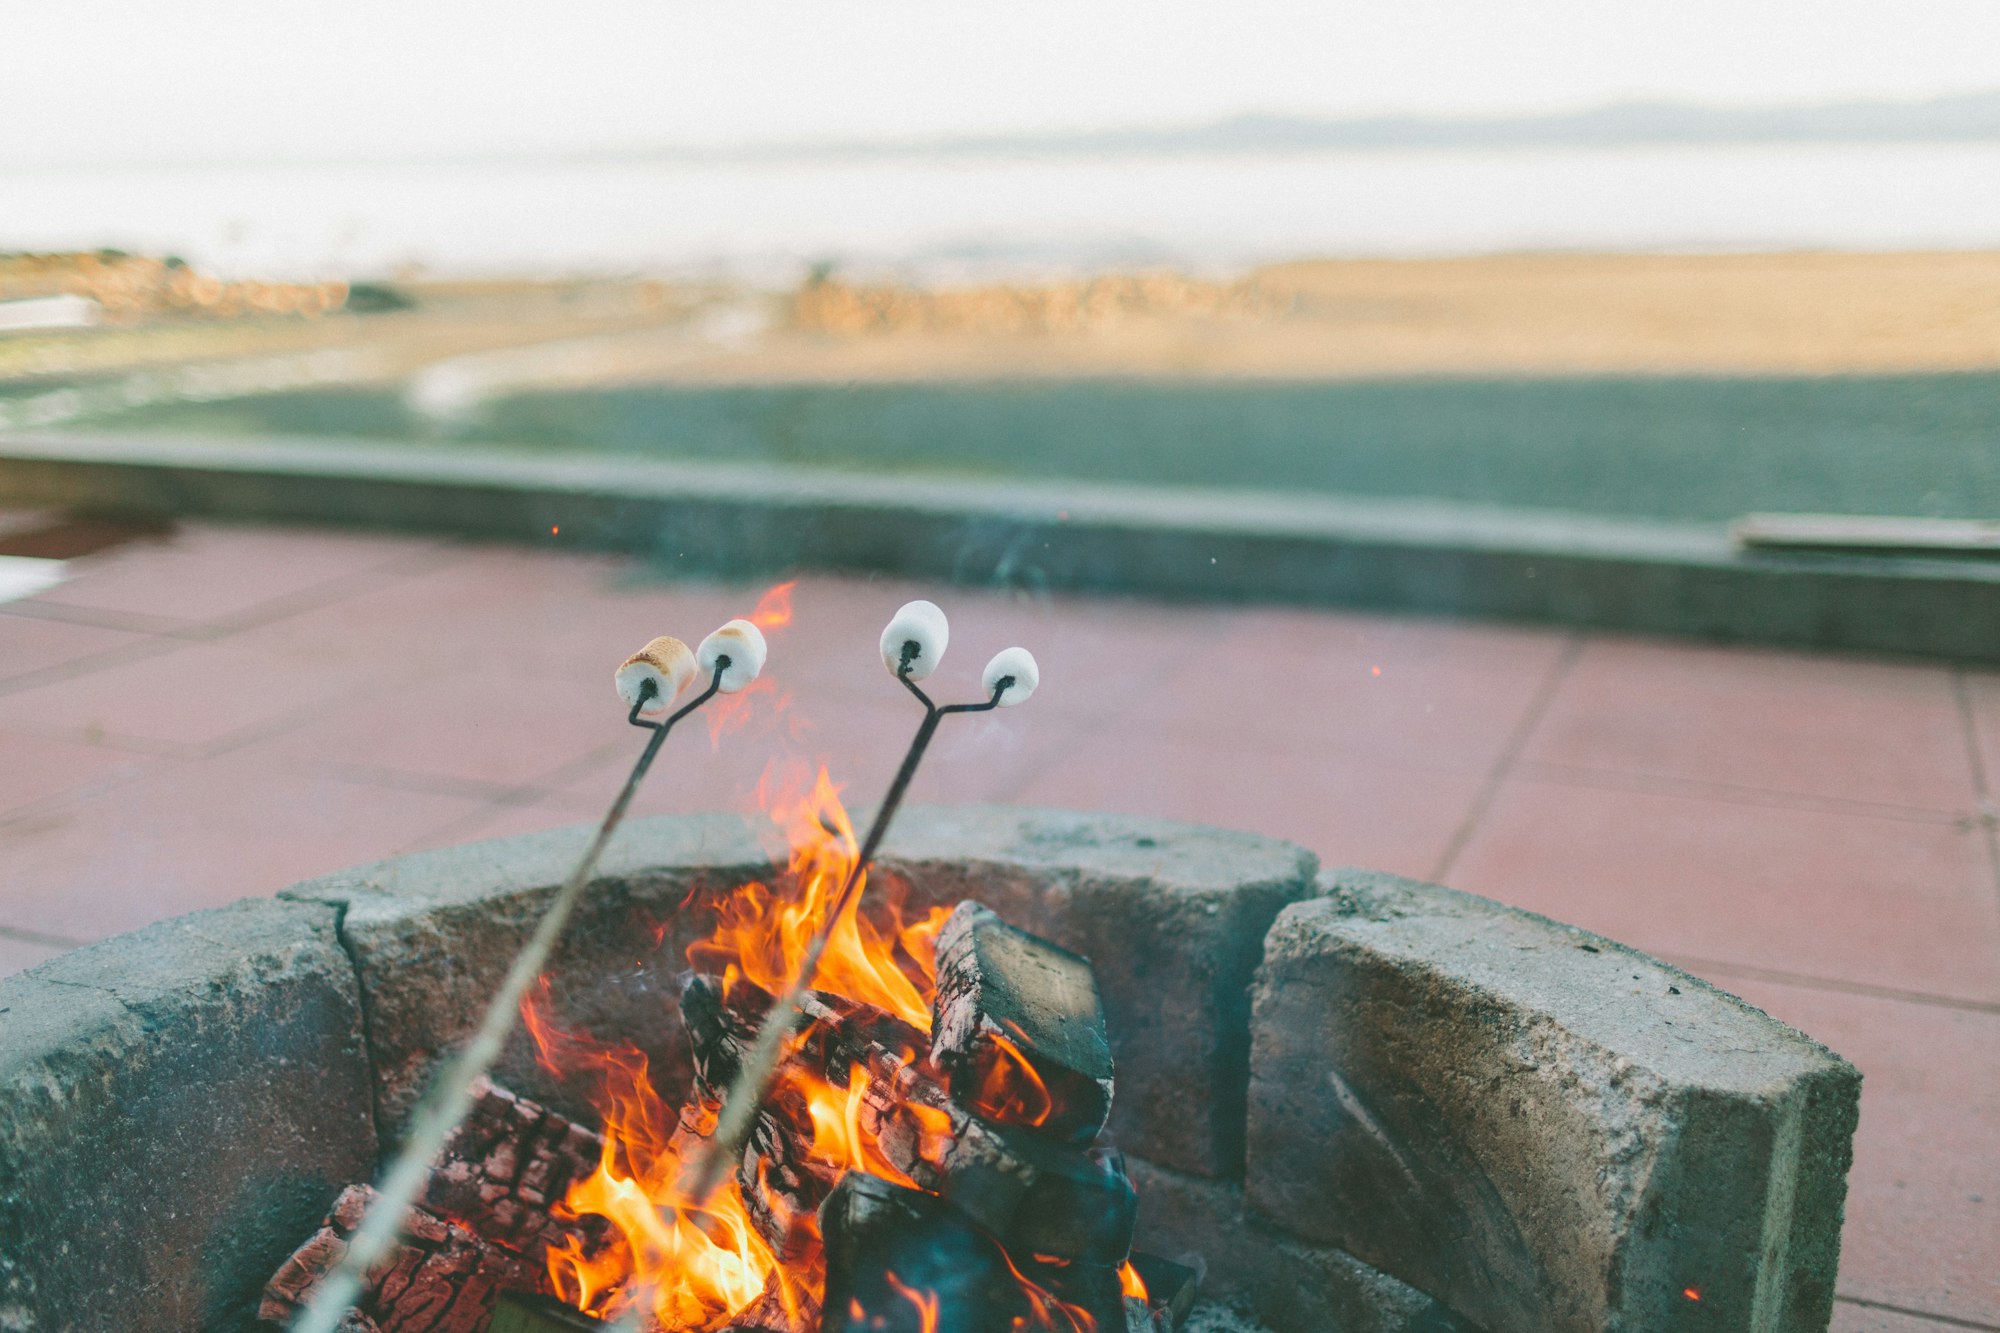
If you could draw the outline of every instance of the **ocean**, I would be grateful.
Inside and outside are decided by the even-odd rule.
[[[812,263],[833,263],[858,274],[939,280],[1042,276],[1113,267],[1173,266],[1197,272],[1233,272],[1261,262],[1308,257],[1468,255],[1520,251],[1675,251],[1951,249],[2000,246],[2000,143],[1728,145],[1078,157],[976,155],[774,161],[649,161],[31,170],[0,178],[0,250],[112,247],[180,256],[226,276],[369,277],[417,268],[437,276],[653,273],[789,284]]]

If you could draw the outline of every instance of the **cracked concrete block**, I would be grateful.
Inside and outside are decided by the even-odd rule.
[[[1859,1075],[1846,1061],[1756,1009],[1676,969],[1581,930],[1467,895],[1370,872],[1341,870],[1322,877],[1328,896],[1287,907],[1272,928],[1255,990],[1247,1195],[1253,1210],[1305,1238],[1342,1247],[1421,1288],[1495,1333],[1598,1330],[1661,1333],[1679,1329],[1820,1330],[1829,1321],[1845,1185],[1858,1109]]]
[[[375,1069],[375,1107],[387,1149],[447,1052],[471,1035],[489,998],[594,834],[593,824],[408,855],[303,883],[283,892],[284,899],[333,905],[343,911],[342,932],[359,972]],[[773,873],[773,850],[758,843],[761,820],[718,814],[628,820],[608,847],[549,969],[544,1011],[557,1027],[632,1043],[646,1054],[662,1096],[676,1105],[690,1084],[692,1071],[678,1005],[679,975],[688,968],[686,946],[712,931],[715,897]],[[594,1078],[564,1078],[539,1063],[527,1032],[517,1027],[492,1075],[497,1082],[581,1122],[595,1124]]]
[[[358,990],[351,962],[337,942],[335,910],[314,904],[249,901],[176,919],[75,951],[0,982],[0,1329],[172,1331],[251,1328],[263,1284],[346,1184],[370,1175],[376,1150]]]
[[[1117,1068],[1109,1134],[1120,1147],[1182,1170],[1218,1177],[1240,1174],[1248,1049],[1249,985],[1261,955],[1263,936],[1284,905],[1314,893],[1315,857],[1298,846],[1250,835],[1160,820],[1014,807],[935,807],[908,810],[899,818],[883,850],[881,872],[907,881],[914,902],[949,906],[969,897],[983,903],[1011,924],[1091,959]]]
[[[1274,1333],[1475,1333],[1475,1329],[1430,1296],[1338,1249],[1308,1244],[1246,1213],[1240,1184],[1192,1176],[1128,1157],[1128,1170],[1140,1197],[1134,1248],[1182,1260],[1203,1271],[1201,1299],[1250,1309]]]

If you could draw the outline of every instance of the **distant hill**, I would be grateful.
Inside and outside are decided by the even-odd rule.
[[[1905,103],[1861,102],[1785,107],[1710,107],[1664,102],[1621,103],[1577,112],[1485,118],[1394,116],[1336,119],[1261,114],[1239,116],[1194,126],[935,138],[926,140],[831,142],[610,154],[606,156],[754,160],[1019,155],[1056,156],[1296,153],[1300,152],[1754,143],[1970,142],[2000,140],[2000,91]]]

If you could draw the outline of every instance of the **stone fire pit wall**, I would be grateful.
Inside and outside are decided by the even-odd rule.
[[[1859,1075],[1841,1058],[1730,996],[1609,940],[1448,890],[1359,871],[1319,872],[1309,852],[1270,840],[1165,822],[1004,808],[909,810],[877,875],[920,907],[971,898],[1094,959],[1119,1066],[1112,1129],[1141,1191],[1140,1244],[1161,1254],[1204,1256],[1209,1294],[1241,1296],[1276,1333],[1824,1328],[1828,1322]],[[446,1048],[463,1036],[588,834],[566,830],[405,857],[304,884],[280,896],[165,922],[0,981],[0,1330],[248,1328],[257,1290],[344,1184],[368,1177]],[[639,1043],[669,1101],[689,1078],[675,1000],[686,944],[708,932],[706,901],[773,870],[773,853],[741,818],[714,816],[640,820],[620,834],[553,968],[549,1002],[558,1023]],[[586,1093],[543,1070],[517,1037],[496,1076],[567,1113],[589,1115]]]

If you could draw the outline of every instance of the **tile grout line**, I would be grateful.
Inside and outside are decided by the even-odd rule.
[[[463,562],[467,557],[458,548],[440,547],[402,556],[327,579],[303,589],[258,603],[237,613],[210,621],[177,621],[169,628],[110,623],[131,613],[100,613],[91,608],[71,608],[59,602],[18,603],[20,609],[0,608],[0,613],[141,635],[155,641],[145,649],[153,656],[176,652],[195,645],[224,642],[240,634],[338,604],[366,593]],[[0,697],[88,676],[131,659],[135,648],[123,645],[0,680]],[[85,618],[59,613],[76,610],[88,613]],[[451,551],[450,559],[437,560],[440,551]],[[37,615],[31,607],[60,614]]]
[[[1965,814],[1919,806],[1903,806],[1780,789],[1731,784],[1544,761],[1518,761],[1516,774],[1554,785],[1712,802],[1757,808],[1840,815],[1935,826],[1962,826]]]
[[[91,942],[57,934],[20,927],[0,925],[0,938],[35,945],[67,949],[79,948]]]
[[[1433,883],[1443,883],[1519,761],[1519,757],[1572,669],[1587,641],[1586,634],[1572,631],[1564,647],[1511,734],[1463,819],[1455,830],[1429,877]]]
[[[1876,985],[1760,967],[1754,965],[1675,954],[1653,955],[1705,981],[1717,976],[1760,980],[1807,989],[1857,995],[1869,998],[1977,1013],[2000,1015],[2000,1001],[1984,1001]]]
[[[2000,810],[1996,810],[1980,748],[1976,714],[1973,708],[1964,668],[1956,665],[1949,672],[1959,713],[1978,807],[1974,820],[1982,832],[1996,893],[2000,893],[2000,828]]]
[[[2000,1333],[2000,1325],[1992,1324],[1891,1303],[1836,1293],[1834,1300],[1839,1303],[1906,1316],[1946,1327],[1973,1330],[1983,1333]]]

